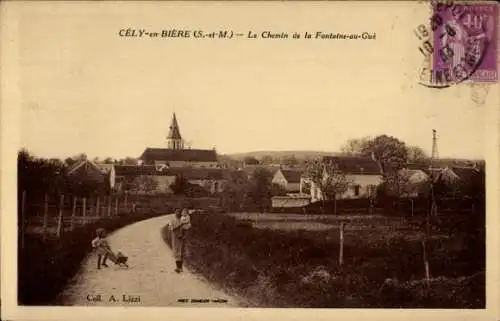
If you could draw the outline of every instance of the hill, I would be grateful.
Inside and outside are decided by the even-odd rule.
[[[256,151],[241,153],[230,154],[224,155],[236,160],[241,160],[248,156],[251,156],[259,159],[265,156],[270,156],[274,158],[279,158],[286,157],[294,155],[298,159],[315,158],[325,156],[339,155],[341,153],[337,152],[317,151],[292,150],[290,151]]]

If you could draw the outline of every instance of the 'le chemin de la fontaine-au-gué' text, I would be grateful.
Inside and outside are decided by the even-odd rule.
[[[166,29],[155,31],[137,28],[126,28],[118,30],[118,36],[122,38],[142,38],[181,39],[271,39],[285,39],[306,39],[356,40],[376,40],[376,33],[366,31],[346,33],[342,32],[329,32],[323,31],[301,32],[286,32],[264,31],[257,31],[237,32],[230,30],[218,30],[214,31],[194,30]]]

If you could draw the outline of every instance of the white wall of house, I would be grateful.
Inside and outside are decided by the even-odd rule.
[[[347,179],[351,182],[345,192],[336,196],[337,199],[356,198],[365,198],[369,196],[371,188],[378,186],[382,183],[382,175],[347,175]],[[315,202],[323,199],[323,195],[317,185],[311,182],[311,201]]]
[[[198,180],[190,180],[188,181],[192,184],[196,184],[207,189],[210,193],[221,192],[223,191],[224,187],[227,182],[227,180],[206,180],[200,179]]]
[[[154,177],[158,184],[156,190],[157,192],[170,194],[174,192],[170,189],[170,185],[171,185],[175,182],[176,176],[156,175]]]
[[[382,175],[347,175],[349,181],[352,181],[346,192],[341,195],[340,198],[365,198],[370,196],[370,189],[375,186],[376,187],[382,183]]]
[[[304,197],[300,197],[278,196],[274,196],[276,197],[272,197],[272,207],[300,207],[308,205],[310,203],[310,199],[308,196]]]
[[[274,175],[272,179],[272,183],[278,184],[284,188],[286,188],[286,187],[288,183],[281,171],[279,169]]]
[[[224,188],[227,183],[227,180],[206,180],[201,179],[197,180],[188,180],[190,184],[195,184],[205,188],[212,193],[218,192],[222,192]],[[156,175],[152,177],[156,180],[157,184],[156,190],[153,192],[159,193],[163,193],[172,194],[173,192],[170,187],[176,180],[176,176],[160,175]],[[116,186],[117,190],[122,188],[122,183],[123,177],[118,176],[116,181],[120,181]]]

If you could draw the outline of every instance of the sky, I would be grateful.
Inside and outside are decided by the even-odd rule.
[[[307,7],[300,3],[206,4],[205,9],[188,4],[163,4],[136,6],[125,2],[119,7],[109,3],[85,7],[54,2],[45,6],[29,5],[22,12],[19,27],[19,84],[22,96],[20,107],[20,145],[40,157],[66,157],[82,153],[95,157],[138,157],[146,147],[166,147],[166,137],[173,112],[176,113],[182,136],[192,148],[215,148],[222,154],[267,150],[301,150],[338,151],[347,139],[388,134],[431,153],[432,129],[438,130],[438,149],[440,157],[484,158],[488,106],[475,104],[471,98],[471,89],[464,85],[438,90],[419,85],[417,78],[423,60],[413,30],[429,13],[421,4],[378,2],[350,8],[344,3],[316,3]],[[376,32],[376,40],[351,41],[298,39],[144,39],[118,37],[119,30],[128,27],[155,30],[169,29],[232,30],[246,34],[251,30],[258,34],[264,31],[283,32]]]

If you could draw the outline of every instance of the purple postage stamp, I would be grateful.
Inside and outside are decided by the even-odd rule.
[[[459,83],[468,80],[475,82],[496,82],[498,78],[497,57],[498,9],[498,3],[481,3],[473,2],[463,3],[433,4],[433,15],[431,19],[432,39],[434,49],[432,55],[432,83],[436,85],[447,85]]]

